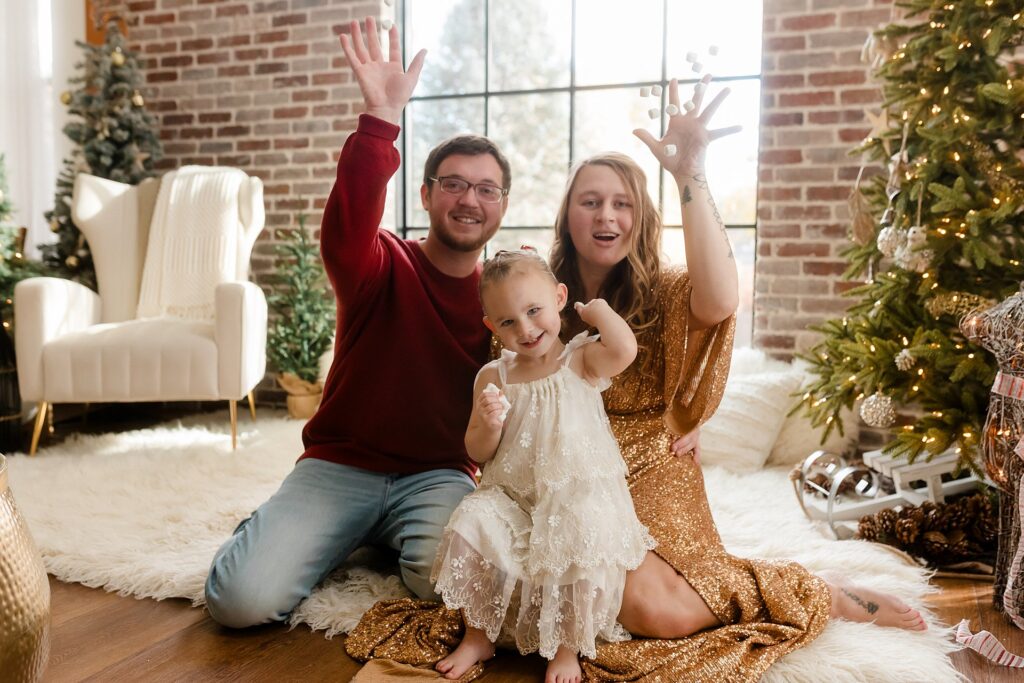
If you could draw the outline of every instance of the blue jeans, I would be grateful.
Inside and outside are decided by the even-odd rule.
[[[212,564],[205,588],[207,606],[213,618],[223,625],[237,628],[286,619],[291,611],[312,592],[313,588],[360,546],[367,543],[384,544],[398,551],[402,580],[418,597],[436,600],[430,574],[443,529],[458,502],[476,486],[465,472],[449,469],[406,475],[383,474],[315,459],[300,460],[277,492],[236,529],[233,536],[219,549]]]

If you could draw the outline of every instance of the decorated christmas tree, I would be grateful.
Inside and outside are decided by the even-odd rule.
[[[84,61],[78,65],[82,72],[71,80],[76,89],[63,92],[60,99],[74,119],[64,127],[64,132],[75,145],[72,156],[65,160],[57,181],[54,209],[46,213],[51,229],[57,236],[56,242],[40,246],[46,262],[68,277],[95,288],[95,276],[89,246],[71,218],[71,200],[75,175],[84,172],[124,183],[135,184],[154,174],[153,163],[162,156],[162,148],[154,127],[156,122],[144,108],[144,99],[140,91],[143,80],[135,54],[127,49],[126,40],[115,22],[107,24],[105,43],[96,46],[78,42],[84,53]]]
[[[310,384],[317,384],[320,358],[329,348],[335,328],[335,303],[328,287],[317,243],[312,240],[305,226],[305,214],[299,214],[299,228],[290,232],[289,239],[278,247],[280,259],[275,274],[278,283],[274,293],[268,299],[269,307],[276,315],[268,331],[268,356],[279,373],[293,375]]]
[[[887,171],[860,186],[851,198],[852,243],[844,253],[850,264],[845,277],[864,283],[847,293],[856,300],[845,316],[816,327],[824,339],[806,354],[818,378],[806,387],[802,404],[816,425],[842,429],[839,411],[860,401],[860,415],[870,427],[893,428],[884,450],[911,458],[927,457],[953,449],[967,466],[978,467],[982,428],[996,366],[989,353],[966,340],[958,328],[961,318],[971,310],[987,307],[1016,291],[1024,275],[1024,168],[1019,154],[1024,142],[1024,65],[1013,56],[1024,40],[1024,3],[1019,0],[915,0],[897,3],[904,18],[875,32],[865,47],[884,92],[881,115],[868,114],[875,126],[859,150],[869,163],[882,164]]]
[[[42,263],[27,259],[24,254],[24,243],[26,231],[13,223],[13,205],[10,197],[6,174],[6,164],[4,155],[0,153],[0,323],[8,332],[12,332],[13,320],[13,289],[18,282],[29,277],[47,274],[47,270]]]

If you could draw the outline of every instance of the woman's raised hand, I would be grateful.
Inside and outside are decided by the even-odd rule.
[[[664,168],[676,177],[690,177],[704,173],[705,154],[708,144],[715,139],[738,132],[742,126],[733,126],[717,129],[709,129],[708,125],[715,112],[729,93],[729,88],[725,88],[702,110],[703,99],[712,78],[709,73],[698,83],[692,100],[694,107],[687,112],[680,103],[677,80],[673,79],[669,85],[669,103],[675,106],[678,112],[669,116],[667,129],[660,141],[645,129],[637,129],[632,132],[645,143]],[[670,145],[674,146],[674,154],[667,153],[665,148]]]
[[[365,41],[358,21],[350,22],[350,35],[341,34],[339,38],[346,57],[359,84],[364,100],[366,113],[395,124],[399,123],[402,111],[409,100],[417,82],[423,65],[426,51],[421,49],[412,60],[407,71],[403,67],[397,27],[393,26],[389,29],[389,59],[383,55],[375,19],[367,17],[365,23],[367,36]]]

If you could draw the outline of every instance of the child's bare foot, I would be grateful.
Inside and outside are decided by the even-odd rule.
[[[459,678],[471,667],[478,662],[488,659],[495,654],[495,646],[490,641],[482,630],[467,626],[465,636],[453,653],[439,661],[434,668],[448,679],[454,680]]]
[[[832,593],[832,617],[839,617],[858,622],[870,622],[883,626],[919,631],[925,631],[927,627],[921,614],[894,596],[854,584],[840,577],[830,575],[825,578]]]
[[[581,683],[582,673],[576,653],[564,647],[559,647],[554,658],[548,662],[545,678],[545,683]]]

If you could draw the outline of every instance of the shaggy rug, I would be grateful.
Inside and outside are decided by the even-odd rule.
[[[200,416],[150,429],[103,435],[81,435],[41,451],[36,458],[8,457],[11,488],[42,553],[47,570],[57,578],[141,598],[186,598],[201,606],[205,576],[214,553],[239,522],[274,492],[301,452],[300,423],[263,411],[257,422],[239,420],[239,449],[231,451],[225,415]],[[814,572],[838,571],[867,586],[894,593],[920,609],[924,595],[932,591],[925,572],[880,546],[857,541],[831,541],[805,520],[797,506],[784,467],[739,475],[714,466],[704,470],[711,504],[726,546],[737,555],[796,560]],[[929,617],[929,632],[913,633],[835,620],[814,643],[781,659],[763,679],[770,682],[877,681],[882,682],[955,681],[959,679],[946,654],[956,649],[947,630]],[[292,624],[305,623],[330,635],[349,631],[367,608],[380,599],[408,596],[387,558],[360,550],[293,613]]]

